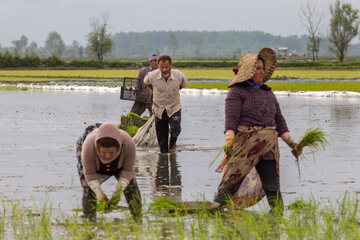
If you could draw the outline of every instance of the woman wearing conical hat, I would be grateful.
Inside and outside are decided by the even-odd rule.
[[[289,131],[285,120],[281,112],[279,104],[272,90],[265,83],[271,76],[275,70],[276,62],[276,54],[271,48],[263,48],[256,54],[246,53],[239,58],[238,71],[232,81],[229,85],[230,89],[225,100],[225,142],[227,149],[227,153],[216,171],[220,172],[224,171],[224,174],[215,196],[214,200],[224,207],[231,198],[237,207],[245,207],[253,205],[266,195],[272,211],[279,210],[282,214],[283,208],[283,202],[280,190],[279,175],[279,156],[278,137],[280,137],[287,143],[289,147],[297,151],[297,145],[292,138]]]

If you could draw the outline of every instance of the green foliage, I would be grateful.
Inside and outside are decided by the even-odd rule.
[[[30,55],[25,55],[24,57],[20,57],[17,55],[13,55],[11,54],[7,51],[3,52],[5,53],[0,52],[0,68],[16,68],[33,67],[37,67],[41,66],[41,60],[38,56],[34,54]]]
[[[141,117],[135,113],[130,112],[129,114],[125,115],[121,115],[121,124],[118,125],[119,129],[121,129],[127,132],[131,136],[133,137],[141,126],[150,118],[148,117]]]
[[[213,164],[219,157],[222,153],[227,154],[225,153],[230,153],[231,149],[230,151],[231,147],[230,146],[225,144],[225,146],[224,144],[220,151],[217,155],[211,162],[209,165],[209,169]]]
[[[134,126],[129,126],[126,131],[128,132],[131,137],[135,136],[135,135],[137,132],[139,128],[140,127]]]
[[[149,52],[173,55],[188,57],[214,57],[219,56],[231,58],[235,49],[243,49],[244,53],[248,51],[252,52],[256,52],[264,46],[275,47],[288,46],[290,52],[295,50],[299,53],[306,53],[306,48],[307,36],[298,36],[294,35],[286,37],[277,36],[259,31],[171,31],[150,31],[141,33],[133,32],[126,33],[124,32],[113,34],[114,46],[111,56],[143,56],[142,48],[138,47],[145,42]]]
[[[47,67],[55,67],[64,65],[64,62],[55,54],[53,54],[47,58],[44,62]]]
[[[47,39],[46,39],[44,48],[47,52],[49,56],[50,55],[62,56],[65,50],[65,45],[60,35],[55,31],[49,33]]]
[[[111,49],[113,44],[113,41],[111,37],[111,34],[107,33],[108,29],[107,21],[107,17],[104,16],[101,20],[96,18],[91,19],[91,27],[92,31],[88,34],[88,49],[91,53],[95,55],[99,61],[102,61],[104,56],[105,55],[110,52]]]
[[[64,60],[55,54],[46,59],[42,59],[33,52],[22,57],[17,55],[12,54],[7,51],[0,52],[0,68],[28,68],[28,67],[41,69],[50,67],[60,67],[63,69],[86,68],[93,69],[110,69],[135,69],[137,70],[144,66],[148,66],[148,60],[104,60],[100,62],[95,60],[86,60],[82,59]],[[360,62],[359,58],[347,58],[345,62],[337,62],[332,59],[327,59],[323,58],[316,62],[309,61],[308,59],[295,59],[279,60],[277,64],[277,69],[302,69],[300,68],[309,69],[360,69]],[[197,69],[200,71],[205,71],[217,69],[219,71],[223,71],[225,70],[229,72],[228,77],[219,79],[229,79],[233,77],[231,69],[238,65],[238,60],[203,60],[173,60],[173,68],[190,69]],[[210,77],[204,76],[206,78],[217,78],[217,76]],[[47,64],[50,58],[51,60],[51,64]]]
[[[292,152],[296,158],[296,159],[299,175],[300,178],[300,172],[299,157],[302,156],[303,149],[308,146],[312,151],[313,156],[317,151],[321,150],[325,150],[326,145],[330,145],[326,138],[327,134],[319,128],[310,128],[306,130],[305,134],[300,141],[297,147],[297,151],[295,153],[294,149]]]
[[[318,60],[318,53],[320,50],[320,45],[321,39],[319,36],[319,28],[320,24],[324,18],[325,17],[325,13],[319,13],[317,9],[314,5],[309,2],[307,2],[307,4],[303,7],[301,7],[301,13],[302,13],[300,17],[302,23],[306,28],[308,32],[308,39],[307,48],[306,48],[309,53],[311,53],[313,61]]]
[[[16,85],[10,84],[8,85],[7,83],[6,85],[2,85],[0,86],[0,90],[16,91],[20,90],[22,91],[26,91],[30,89],[27,87],[19,87]]]
[[[24,35],[22,35],[19,40],[16,40],[12,41],[12,43],[14,46],[14,54],[20,56],[22,56],[24,52],[24,50],[28,43],[28,38]]]
[[[175,211],[181,208],[185,208],[185,206],[169,199],[165,197],[158,197],[153,200],[153,201],[149,206],[148,211],[151,212],[161,212],[163,211],[168,212],[172,210]]]
[[[307,147],[311,148],[313,152],[315,152],[319,150],[325,150],[326,145],[330,145],[326,138],[327,134],[319,128],[310,128],[306,130],[305,134],[300,141],[298,147],[297,146],[298,151],[302,152],[303,148]],[[296,156],[297,158],[300,156]]]
[[[328,45],[328,50],[336,55],[340,62],[343,62],[351,40],[356,37],[359,31],[359,27],[360,23],[358,14],[359,10],[354,8],[349,4],[345,3],[341,4],[340,0],[336,0],[335,4],[330,6],[330,12],[332,17],[330,23],[330,34],[329,39],[330,45]]]
[[[275,216],[268,213],[267,209],[253,210],[232,210],[220,212],[197,211],[192,214],[182,214],[187,209],[183,205],[162,197],[154,200],[153,204],[148,205],[148,211],[144,211],[143,223],[139,224],[131,218],[127,211],[114,215],[107,214],[108,211],[98,211],[96,222],[91,222],[81,219],[78,212],[72,212],[52,211],[51,206],[46,205],[34,208],[34,212],[16,202],[10,201],[3,201],[3,209],[0,216],[0,237],[6,239],[146,239],[270,239],[360,239],[360,234],[358,220],[358,199],[345,193],[343,197],[335,201],[316,201],[312,198],[308,199],[300,199],[290,202],[283,216]],[[205,200],[202,205],[206,207]]]

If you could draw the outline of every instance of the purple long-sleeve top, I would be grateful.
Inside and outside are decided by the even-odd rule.
[[[246,82],[244,82],[236,85],[231,88],[228,93],[225,100],[225,131],[232,130],[236,133],[238,125],[251,126],[275,127],[280,136],[288,130],[286,122],[281,112],[279,104],[271,88],[264,84],[259,88],[255,88]],[[264,155],[264,159],[273,159],[273,154],[270,152]]]

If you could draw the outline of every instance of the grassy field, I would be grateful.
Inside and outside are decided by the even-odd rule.
[[[57,81],[61,80],[70,81],[76,80],[77,81],[113,81],[125,77],[137,77],[138,70],[0,70],[0,81]],[[273,75],[273,78],[288,78],[311,79],[351,79],[356,78],[360,79],[360,70],[276,70]],[[222,79],[227,80],[232,79],[234,75],[231,69],[179,69],[190,79]]]
[[[350,81],[353,79],[360,79],[360,70],[278,70],[273,74],[273,78],[288,79],[294,78],[299,79],[326,79],[330,80],[343,79],[351,79],[348,81],[334,81],[312,82],[275,82],[269,81],[267,84],[275,90],[281,91],[285,90],[300,91],[332,91],[330,90],[360,92],[360,81]],[[0,70],[0,82],[13,83],[24,82],[45,83],[51,81],[104,82],[112,82],[111,85],[118,85],[113,82],[119,82],[118,86],[122,84],[122,78],[126,76],[129,77],[136,77],[139,70]],[[215,88],[220,89],[227,89],[228,82],[232,79],[234,75],[230,69],[181,69],[189,79],[195,80],[214,79],[227,80],[223,82],[213,83],[203,82],[189,83],[187,88],[192,88],[211,89]],[[11,90],[9,86],[2,86],[0,89]]]
[[[145,207],[141,223],[134,221],[127,211],[119,213],[120,218],[115,219],[99,212],[96,222],[89,222],[79,218],[78,212],[66,212],[54,213],[50,204],[45,202],[43,206],[34,206],[34,209],[25,209],[20,202],[8,201],[2,201],[0,208],[0,239],[360,239],[358,216],[358,200],[346,196],[333,205],[323,205],[313,200],[304,200],[300,199],[288,205],[283,217],[277,213],[269,214],[266,209],[257,212],[253,211],[233,210],[211,213],[199,208],[194,214],[188,214],[180,208],[174,208],[161,201],[154,200],[157,207]],[[173,210],[173,214],[169,212],[169,206]]]
[[[275,91],[345,91],[360,92],[360,82],[356,81],[348,81],[338,82],[334,81],[330,82],[298,82],[294,83],[290,82],[270,82],[266,83]],[[188,88],[212,89],[220,89],[224,90],[228,89],[227,83],[189,83],[187,87]]]

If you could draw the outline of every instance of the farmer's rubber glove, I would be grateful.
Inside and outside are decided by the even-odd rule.
[[[108,200],[106,196],[102,190],[100,184],[99,180],[93,180],[88,183],[88,185],[93,192],[94,192],[98,200],[104,202],[108,201]]]
[[[232,150],[233,142],[234,142],[235,134],[233,130],[227,130],[225,133],[225,143],[224,148],[225,146],[224,150],[226,154],[230,154]]]
[[[302,150],[300,149],[298,149],[298,143],[295,142],[290,134],[290,132],[285,132],[285,133],[281,135],[282,140],[286,143],[287,143],[288,146],[293,149],[292,152],[296,158],[297,157],[302,153]]]
[[[115,190],[110,199],[109,205],[117,205],[120,200],[121,192],[122,191],[124,191],[129,184],[129,181],[125,178],[121,177],[118,182]]]

